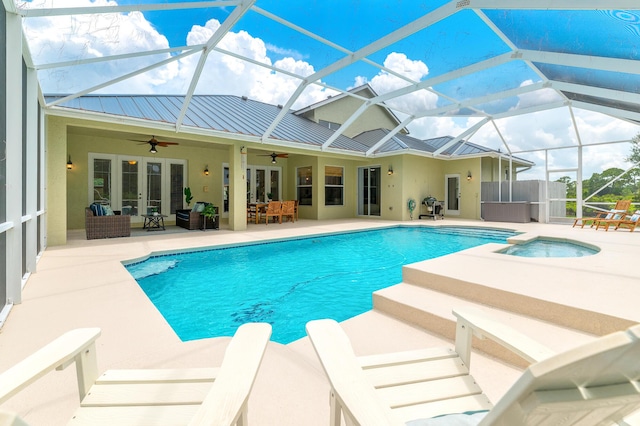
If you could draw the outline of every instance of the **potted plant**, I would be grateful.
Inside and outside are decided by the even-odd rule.
[[[203,220],[203,231],[206,230],[207,220],[210,220],[214,229],[215,229],[215,220],[217,213],[217,208],[211,204],[207,204],[202,212]]]
[[[272,193],[268,193],[266,194],[267,196],[267,201],[271,201],[273,199],[272,197]]]
[[[191,201],[192,201],[193,197],[191,193],[190,187],[185,187],[184,189],[185,201],[187,204],[187,206],[189,206]]]

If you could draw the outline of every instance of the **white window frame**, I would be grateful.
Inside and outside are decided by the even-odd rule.
[[[325,195],[324,206],[329,207],[344,206],[344,193],[345,169],[343,166],[329,165],[325,165],[325,169],[324,173],[325,181],[324,187],[325,189]],[[341,177],[341,185],[331,184],[326,184],[327,172],[327,167],[334,168],[342,170]],[[326,195],[327,191],[326,190],[328,188],[341,188],[341,199],[339,204],[327,204]]]

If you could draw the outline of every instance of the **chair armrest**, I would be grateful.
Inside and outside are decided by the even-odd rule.
[[[0,404],[43,376],[55,369],[62,370],[75,361],[77,372],[80,397],[81,400],[97,378],[98,374],[95,353],[95,341],[101,333],[100,328],[86,328],[69,331],[7,370],[0,375]]]
[[[248,323],[240,326],[226,349],[223,361],[213,385],[189,425],[224,425],[247,424],[247,407],[249,396],[271,335],[271,325],[266,323]],[[238,418],[244,420],[238,422]]]
[[[343,409],[347,424],[357,424],[371,426],[386,426],[398,424],[388,406],[382,402],[364,373],[354,353],[348,337],[341,327],[336,321],[329,319],[309,321],[306,326],[307,333],[330,382],[332,398],[338,407],[335,424],[340,424],[340,413]]]
[[[533,362],[537,362],[556,354],[552,350],[512,328],[487,317],[479,311],[473,310],[466,310],[462,311],[454,310],[453,313],[457,319],[455,348],[457,353],[466,364],[470,367],[470,354],[473,335],[482,339],[487,338],[497,343],[528,361]]]

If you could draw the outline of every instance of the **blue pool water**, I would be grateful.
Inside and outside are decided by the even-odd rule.
[[[231,336],[239,325],[246,322],[267,322],[273,325],[272,340],[285,344],[305,336],[305,324],[312,319],[329,318],[341,321],[372,309],[372,292],[400,282],[402,265],[437,257],[490,242],[505,243],[507,238],[516,235],[512,232],[474,228],[434,228],[400,226],[388,229],[335,234],[169,255],[155,256],[127,267],[148,297],[183,341],[216,336]]]
[[[515,245],[503,250],[499,253],[523,257],[533,257],[537,258],[544,257],[580,257],[593,255],[599,252],[597,248],[565,241],[537,238],[529,242]]]

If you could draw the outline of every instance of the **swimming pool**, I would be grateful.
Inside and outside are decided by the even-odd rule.
[[[272,340],[285,344],[305,336],[304,324],[312,319],[329,318],[341,321],[372,309],[372,292],[402,281],[401,273],[402,265],[437,257],[490,242],[505,243],[507,238],[513,236],[514,232],[479,228],[442,227],[438,228],[400,226],[385,229],[353,232],[250,244],[168,255],[152,256],[146,261],[125,265],[142,289],[183,341],[216,336],[231,336],[242,323],[256,321],[270,322],[273,327]]]

